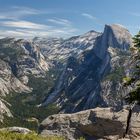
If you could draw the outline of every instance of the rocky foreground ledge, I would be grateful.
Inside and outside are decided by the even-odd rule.
[[[81,137],[85,138],[87,140],[115,140],[122,139],[127,125],[127,121],[128,109],[126,108],[118,112],[113,112],[111,108],[95,108],[97,109],[92,109],[71,114],[59,114],[50,116],[43,121],[40,126],[39,130],[41,135],[44,136],[52,135],[55,136],[61,136],[65,137],[65,139],[69,140],[73,140],[77,139]],[[139,114],[134,111],[133,115],[132,116],[130,127],[127,138],[124,139],[131,140],[140,140],[140,114]]]
[[[17,126],[13,127],[1,128],[0,131],[11,132],[23,134],[27,134],[32,133],[32,131],[26,128],[20,127],[15,127]]]

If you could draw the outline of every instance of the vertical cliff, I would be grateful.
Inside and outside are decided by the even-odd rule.
[[[115,90],[117,89],[119,82],[115,85],[113,82],[113,86],[109,83],[116,79],[107,79],[107,82],[105,79],[108,74],[108,77],[111,73],[115,73],[116,68],[122,68],[122,70],[118,70],[120,77],[124,72],[123,67],[123,63],[120,63],[129,57],[128,50],[132,43],[132,38],[128,30],[120,25],[106,25],[104,31],[100,36],[96,38],[96,42],[93,45],[91,50],[84,51],[84,52],[78,55],[78,57],[74,57],[69,58],[66,67],[62,73],[56,85],[53,92],[46,99],[41,105],[47,105],[52,102],[56,102],[60,106],[62,111],[67,112],[74,112],[99,106],[114,106],[115,103],[109,104],[110,95],[108,97],[106,91],[106,86],[109,85],[108,90],[109,88],[108,94],[110,94]],[[117,80],[120,81],[119,77]]]

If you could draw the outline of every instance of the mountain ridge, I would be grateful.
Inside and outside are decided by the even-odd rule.
[[[88,51],[80,57],[84,58],[76,60],[81,62],[80,63],[78,67],[79,69],[79,73],[75,76],[74,72],[78,70],[71,68],[71,66],[67,66],[67,67],[63,72],[61,76],[64,75],[64,77],[57,81],[59,85],[61,82],[61,86],[60,86],[54,90],[42,105],[48,105],[51,101],[51,99],[53,103],[54,101],[59,105],[61,106],[62,111],[71,112],[76,112],[85,109],[93,108],[99,106],[107,106],[106,102],[104,102],[103,95],[101,95],[101,86],[100,84],[104,76],[111,71],[111,67],[112,67],[110,62],[113,57],[111,58],[110,52],[109,52],[108,48],[113,49],[118,49],[118,53],[127,53],[128,48],[132,45],[132,41],[130,33],[126,29],[119,25],[106,25],[103,34],[96,39],[95,44],[95,46],[93,43],[92,49]],[[69,75],[68,69],[71,69],[71,73]],[[69,83],[69,79],[73,79],[72,82]],[[126,36],[121,36],[124,35]]]
[[[15,92],[27,92],[31,93],[27,95],[27,98],[34,100],[38,98],[37,106],[39,101],[42,103],[38,106],[48,106],[48,104],[53,103],[60,107],[62,112],[76,112],[82,110],[99,106],[115,106],[119,105],[121,107],[122,104],[120,100],[121,99],[116,96],[120,96],[119,91],[114,96],[113,91],[114,91],[113,87],[115,86],[115,91],[117,87],[121,88],[120,83],[121,76],[125,74],[123,69],[125,68],[119,69],[118,68],[123,66],[120,61],[126,61],[124,57],[128,58],[129,54],[128,54],[127,50],[132,44],[131,36],[128,30],[119,25],[106,25],[103,33],[100,33],[93,30],[86,33],[80,36],[75,36],[67,39],[55,38],[44,39],[39,38],[35,38],[32,40],[28,40],[9,38],[1,39],[0,41],[1,45],[0,49],[1,49],[0,57],[9,67],[5,67],[12,75],[13,79],[19,82],[14,86],[17,87],[18,83],[20,82],[22,86],[16,90],[11,89]],[[43,78],[40,83],[42,83],[41,91],[35,88],[36,86],[31,87],[30,76],[38,78],[41,77]],[[117,76],[118,84],[114,85],[114,80],[110,79],[115,75],[114,72],[119,72],[119,78]],[[55,83],[52,87],[51,84],[45,86],[42,82],[46,83],[45,80],[48,82],[53,81]],[[38,95],[32,93],[34,90],[38,92]],[[35,82],[35,78],[32,78],[34,84]],[[13,82],[8,85],[12,86]],[[46,80],[46,76],[48,77],[48,81]],[[12,50],[7,52],[8,49]],[[0,88],[3,89],[4,85]],[[8,92],[12,92],[9,89]],[[30,82],[30,85],[27,83]],[[3,96],[0,97],[3,99]]]

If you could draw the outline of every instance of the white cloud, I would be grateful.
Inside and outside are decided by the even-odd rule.
[[[81,15],[84,16],[84,17],[89,19],[93,21],[97,24],[100,25],[104,25],[104,23],[96,17],[90,14],[86,13],[82,13]]]
[[[23,20],[19,21],[1,21],[0,24],[1,26],[12,27],[19,28],[34,29],[44,29],[51,28],[51,26],[43,25],[44,24],[39,24],[27,21],[21,21]]]
[[[49,22],[56,24],[67,26],[71,26],[71,22],[69,20],[60,18],[54,18],[52,19],[48,19]]]
[[[43,14],[48,14],[56,12],[51,10],[47,11],[40,9],[42,10],[39,10],[27,7],[20,7],[15,6],[5,9],[0,9],[0,37],[10,37],[27,38],[31,38],[36,36],[45,37],[53,36],[54,37],[65,37],[71,35],[78,30],[72,26],[72,24],[69,20],[61,18],[51,18],[46,21],[49,21],[50,23],[37,23],[34,21],[30,21],[25,17],[39,16]],[[53,27],[52,25],[53,22]],[[57,26],[60,25],[62,26]],[[43,21],[45,22],[45,20]]]
[[[33,15],[37,15],[42,13],[42,11],[35,9],[27,7],[21,7],[13,6],[15,7],[10,7],[6,9],[1,9],[0,12],[0,19],[15,19],[13,20],[18,19],[22,17]]]
[[[136,17],[140,17],[140,13],[132,12],[129,14]]]
[[[0,19],[6,19],[9,18],[5,15],[0,15]]]
[[[90,14],[86,13],[82,13],[82,17],[83,16],[87,18],[93,20],[95,20],[98,19]]]
[[[140,30],[140,25],[126,25],[127,28],[135,30]]]
[[[19,32],[20,31],[8,30],[0,30],[0,37],[16,37],[20,38],[21,37],[25,37],[25,33]],[[31,35],[27,34],[27,38],[28,37]]]
[[[23,7],[13,6],[12,8],[16,11],[20,12],[21,14],[34,15],[42,13],[41,11],[36,9],[27,7]]]
[[[7,19],[15,20],[20,19],[24,17],[36,16],[41,15],[46,15],[54,13],[61,12],[55,9],[54,10],[50,9],[46,9],[48,10],[44,9],[37,9],[29,7],[17,6],[10,6],[12,7],[2,8],[0,10],[0,19],[5,19],[9,20]]]
[[[40,29],[26,29],[28,28],[24,29],[20,28],[19,30],[19,28],[14,30],[15,29],[5,30],[0,30],[0,38],[1,36],[4,37],[9,37],[24,38],[32,38],[36,36],[43,37],[64,37],[72,35],[73,33],[77,31],[77,29],[70,27],[64,27],[62,28],[54,28],[42,29],[44,30]]]
[[[11,20],[19,19],[23,17],[31,16],[36,15],[43,14],[43,11],[35,9],[28,7],[24,7],[12,6],[14,7],[10,7],[5,9],[0,9],[0,19],[13,19]]]

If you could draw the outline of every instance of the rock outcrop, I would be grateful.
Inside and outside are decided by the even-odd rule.
[[[77,139],[81,137],[85,138],[87,140],[95,140],[99,139],[106,140],[115,140],[122,139],[125,132],[126,127],[127,123],[127,118],[128,112],[127,108],[122,110],[118,112],[113,112],[111,108],[95,108],[97,109],[93,109],[87,110],[72,114],[59,114],[50,116],[41,123],[39,130],[41,135],[44,136],[51,135],[62,136],[66,138],[68,140],[73,140]],[[129,132],[127,138],[129,140],[139,140],[140,138],[140,114],[136,114],[135,110],[132,116],[131,123],[129,130]]]
[[[8,128],[4,128],[0,129],[0,131],[6,131],[11,132],[24,134],[28,134],[32,132],[32,131],[26,128],[20,127],[6,127]]]
[[[10,103],[8,103],[4,100],[1,98],[0,99],[0,122],[3,122],[4,116],[4,115],[10,117],[12,117],[12,115],[9,109],[8,110],[9,104]],[[8,106],[8,107],[7,108],[7,106]]]

